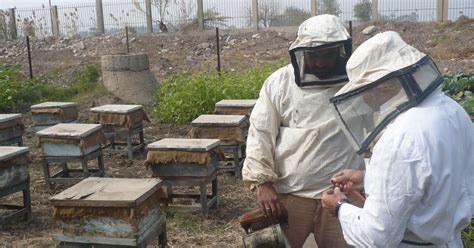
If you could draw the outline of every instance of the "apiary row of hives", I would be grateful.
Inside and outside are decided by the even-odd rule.
[[[201,210],[206,216],[210,208],[217,207],[218,199],[218,189],[217,172],[219,168],[229,169],[239,176],[245,152],[245,142],[248,125],[248,116],[255,102],[254,100],[225,100],[216,104],[216,115],[203,115],[193,121],[189,139],[163,139],[148,145],[147,159],[143,162],[150,169],[153,179],[132,179],[100,178],[106,175],[102,153],[103,148],[125,144],[129,159],[133,159],[133,153],[145,147],[142,121],[149,121],[141,105],[106,105],[91,109],[91,115],[95,124],[77,123],[77,103],[45,103],[33,106],[32,111],[37,142],[41,147],[43,168],[46,185],[67,183],[78,183],[51,198],[54,209],[54,217],[61,223],[62,233],[52,237],[64,245],[81,245],[144,246],[157,237],[161,246],[166,245],[166,218],[161,205],[168,203],[176,209],[189,210]],[[21,147],[3,146],[0,153],[0,197],[16,192],[23,191],[24,202],[11,217],[31,217],[28,166],[29,162],[28,148],[21,146],[24,127],[19,114],[0,115],[1,145],[17,144]],[[200,207],[173,204],[173,198],[194,198],[200,202]],[[173,188],[180,186],[198,186],[200,191],[196,194],[174,192]],[[50,164],[61,164],[61,171],[51,175]],[[69,162],[82,164],[81,169],[73,169],[68,166]],[[90,168],[88,161],[97,159],[97,168]],[[132,144],[132,135],[138,135],[139,144]],[[210,183],[212,187],[211,194],[207,194],[206,187]],[[225,163],[229,158],[233,163]]]

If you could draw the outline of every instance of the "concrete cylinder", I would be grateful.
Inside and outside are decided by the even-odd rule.
[[[105,55],[101,57],[101,62],[104,85],[113,95],[128,103],[133,103],[137,104],[150,105],[154,103],[155,99],[155,91],[159,88],[159,83],[149,69],[149,62],[148,55],[144,53],[137,54],[125,54]]]

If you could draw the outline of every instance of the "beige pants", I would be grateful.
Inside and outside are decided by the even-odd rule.
[[[288,212],[288,228],[285,229],[285,233],[290,243],[292,248],[297,248],[302,247],[307,238],[311,232],[314,234],[315,240],[319,248],[343,248],[348,247],[344,240],[341,227],[338,219],[330,215],[328,211],[322,207],[320,199],[312,199],[300,197],[289,194],[279,194],[279,200],[282,205],[285,206]]]

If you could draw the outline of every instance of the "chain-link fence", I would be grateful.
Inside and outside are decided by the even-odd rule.
[[[255,27],[262,28],[284,26],[297,26],[303,21],[314,14],[333,14],[338,16],[344,21],[351,20],[357,22],[376,20],[403,21],[438,21],[455,20],[462,15],[474,18],[474,0],[468,0],[365,0],[213,0],[104,0],[94,3],[72,4],[37,8],[5,10],[0,11],[0,38],[12,36],[11,13],[14,12],[14,31],[20,36],[27,35],[41,37],[54,35],[69,36],[78,35],[83,36],[94,35],[101,32],[108,33],[123,31],[126,26],[133,32],[169,32],[181,30],[191,30],[212,29],[216,27],[227,29],[237,29]],[[53,12],[57,9],[57,15]]]

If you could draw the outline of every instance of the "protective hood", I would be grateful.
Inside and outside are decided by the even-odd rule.
[[[346,63],[352,52],[352,41],[347,31],[340,20],[335,16],[325,14],[309,18],[300,25],[297,38],[290,46],[289,52],[294,70],[296,84],[301,87],[307,86],[318,85],[329,86],[338,84],[338,86],[347,82],[347,76],[345,70]]]
[[[330,100],[334,108],[338,120],[350,141],[359,154],[365,152],[371,143],[384,128],[401,113],[418,104],[422,101],[441,84],[443,80],[439,71],[431,58],[405,43],[396,32],[389,31],[376,35],[362,44],[354,53],[348,62],[346,67],[349,78],[349,82]]]

